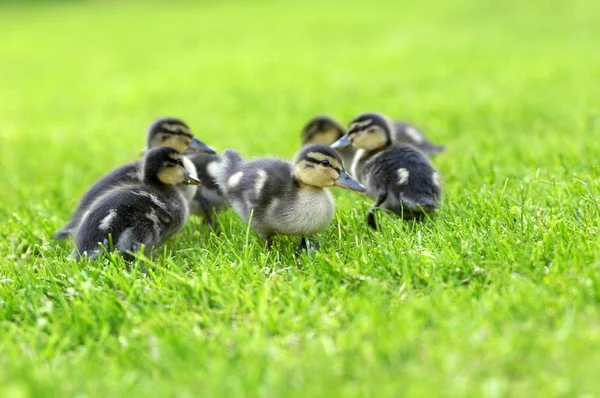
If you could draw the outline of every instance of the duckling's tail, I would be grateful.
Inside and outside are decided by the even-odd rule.
[[[219,164],[218,168],[216,172],[216,181],[221,188],[224,189],[226,188],[226,182],[229,178],[232,175],[238,171],[243,160],[237,151],[230,149],[224,151]]]

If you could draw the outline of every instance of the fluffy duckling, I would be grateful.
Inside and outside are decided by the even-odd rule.
[[[103,177],[90,188],[81,199],[76,209],[67,225],[55,232],[54,239],[67,239],[78,224],[82,217],[94,200],[110,189],[118,185],[137,182],[141,181],[141,173],[142,161],[138,160],[119,167]],[[147,135],[147,146],[144,152],[158,146],[170,147],[180,152],[188,150],[209,153],[216,153],[213,149],[193,136],[189,126],[180,119],[168,117],[156,120],[149,127]],[[188,200],[194,198],[197,187],[182,185],[180,188]],[[183,161],[187,171],[196,178],[196,171],[193,163],[184,157]]]
[[[358,149],[352,167],[352,173],[360,182],[366,186],[368,195],[376,200],[369,210],[367,219],[370,226],[376,228],[374,210],[380,206],[393,212],[407,219],[420,219],[426,214],[430,214],[437,210],[441,192],[438,174],[426,156],[419,150],[409,145],[393,145],[391,135],[391,126],[387,118],[377,113],[367,113],[359,116],[350,123],[347,134],[333,144],[332,148],[340,148],[352,146]]]
[[[213,214],[227,207],[227,202],[222,192],[215,179],[216,171],[221,158],[217,155],[204,153],[185,153],[185,155],[194,165],[196,169],[198,178],[202,181],[202,185],[198,187],[195,195],[190,202],[190,214],[203,216],[206,222],[209,226],[213,226]]]
[[[188,203],[180,189],[175,186],[180,183],[197,185],[201,182],[189,174],[184,167],[183,156],[175,149],[168,147],[159,147],[149,151],[142,165],[142,181],[114,188],[95,201],[83,217],[74,234],[76,248],[70,256],[79,260],[83,255],[93,259],[101,253],[102,249],[99,244],[110,250],[114,249],[122,254],[128,259],[143,246],[148,250],[152,247],[160,244],[173,234],[181,229],[188,216]]]
[[[325,115],[318,115],[310,120],[305,126],[302,131],[302,145],[313,144],[320,144],[329,146],[340,138],[345,134],[345,130],[336,120],[329,116]],[[350,168],[355,152],[355,150],[350,147],[338,151],[342,158],[344,167]]]
[[[427,155],[432,157],[444,151],[446,146],[433,144],[422,132],[418,127],[405,121],[395,120],[390,122],[392,127],[392,131],[391,138],[394,144],[408,144],[413,146],[420,150]],[[302,139],[303,145],[310,143],[317,143],[326,145],[330,145],[342,137],[346,132],[344,128],[336,121],[332,117],[321,115],[310,120],[303,130],[302,135]],[[356,151],[350,148],[339,148],[340,153],[344,161],[344,165],[349,168],[351,165]]]
[[[285,160],[266,158],[249,161],[243,161],[235,150],[226,150],[217,173],[217,181],[235,212],[265,239],[268,249],[272,244],[272,236],[277,235],[289,235],[302,237],[298,250],[307,249],[309,244],[308,238],[325,229],[333,218],[335,206],[332,196],[327,187],[336,186],[363,193],[366,189],[353,179],[343,168],[342,160],[337,151],[323,145],[314,144],[306,146],[300,150],[293,163]]]

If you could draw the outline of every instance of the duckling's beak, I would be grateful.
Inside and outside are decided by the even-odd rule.
[[[211,154],[216,154],[216,150],[215,150],[211,147],[203,142],[194,137],[188,148],[189,150]]]
[[[349,175],[346,171],[342,170],[339,177],[335,182],[334,185],[350,190],[360,192],[365,192],[366,188],[359,183]]]
[[[183,184],[188,185],[197,185],[195,186],[201,185],[202,182],[200,180],[186,172],[185,171],[184,176]]]
[[[338,139],[337,141],[330,145],[330,147],[334,149],[341,150],[348,148],[352,146],[352,142],[349,139],[347,134]]]

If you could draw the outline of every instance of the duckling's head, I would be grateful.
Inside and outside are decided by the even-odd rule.
[[[345,130],[339,123],[329,116],[323,115],[319,115],[310,120],[303,129],[302,134],[302,145],[311,144],[316,144],[331,145],[345,134]]]
[[[336,151],[327,146],[319,144],[311,144],[302,148],[295,158],[295,176],[297,181],[302,185],[320,188],[332,186],[338,186],[347,189],[360,192],[364,192],[366,189],[355,180],[343,169],[341,157]]]
[[[162,146],[150,150],[147,154],[145,158],[143,170],[143,179],[145,183],[164,185],[175,185],[181,183],[188,185],[200,185],[201,181],[189,174],[184,167],[181,154],[176,149],[169,147]]]
[[[351,121],[348,128],[347,134],[331,145],[331,147],[340,150],[351,146],[369,151],[380,149],[390,145],[391,141],[391,126],[388,118],[383,115],[376,113],[365,113],[360,115]]]
[[[180,152],[184,152],[188,150],[213,154],[217,152],[208,145],[194,137],[188,125],[180,119],[171,117],[165,117],[157,120],[151,124],[148,130],[147,141],[147,146],[146,150],[160,146],[167,146],[175,149]]]

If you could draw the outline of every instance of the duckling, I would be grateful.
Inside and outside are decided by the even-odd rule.
[[[377,113],[365,113],[357,117],[350,123],[347,134],[333,144],[332,148],[340,148],[352,146],[358,149],[352,166],[353,174],[367,189],[367,194],[376,201],[368,211],[367,218],[368,224],[373,228],[377,227],[374,214],[376,208],[383,207],[407,219],[422,219],[425,214],[431,214],[437,210],[441,194],[441,190],[438,173],[424,153],[409,145],[393,145],[392,141],[391,124],[387,118]]]
[[[392,127],[392,133],[391,137],[394,144],[408,144],[417,148],[430,157],[432,157],[444,151],[446,147],[443,145],[437,145],[428,140],[427,138],[418,127],[405,121],[395,120],[391,121]],[[339,123],[329,116],[321,115],[310,120],[303,130],[302,137],[303,144],[312,143],[318,143],[326,145],[331,145],[345,134],[345,130]],[[340,153],[344,161],[344,165],[350,168],[356,151],[350,148],[339,148]]]
[[[183,157],[176,149],[169,147],[159,147],[148,151],[142,167],[142,182],[114,187],[96,200],[82,218],[74,233],[75,249],[70,256],[78,260],[84,255],[94,260],[102,251],[100,244],[107,249],[115,249],[129,259],[143,246],[149,251],[152,247],[160,244],[181,229],[187,218],[189,210],[187,201],[180,189],[175,186],[180,183],[196,185],[201,184],[199,180],[189,174],[184,167]]]
[[[345,134],[345,130],[336,120],[329,116],[325,115],[318,115],[313,118],[307,123],[302,131],[302,145],[313,144],[320,144],[329,146],[340,138]],[[350,168],[356,151],[350,147],[338,151],[342,158],[344,167]]]
[[[194,153],[186,152],[185,155],[194,165],[196,169],[198,178],[203,182],[198,188],[194,197],[190,202],[190,214],[203,216],[207,224],[212,227],[213,225],[213,215],[227,207],[227,202],[222,192],[215,179],[216,168],[219,163],[221,158],[217,155],[204,153]]]
[[[226,150],[217,173],[217,182],[223,191],[231,206],[240,217],[262,236],[266,242],[267,248],[271,248],[273,235],[289,235],[302,237],[298,250],[307,250],[311,243],[307,238],[325,229],[333,218],[335,207],[332,195],[326,187],[335,186],[363,193],[366,189],[352,178],[343,167],[341,158],[336,151],[324,145],[312,144],[302,148],[293,162],[278,159],[264,158],[244,162],[235,150]]]
[[[188,125],[178,118],[166,117],[157,120],[150,125],[147,135],[147,146],[143,152],[158,146],[165,146],[173,148],[180,152],[187,150],[209,153],[215,153],[214,149],[194,137]],[[138,160],[127,164],[114,170],[100,179],[84,194],[70,220],[64,227],[55,232],[53,237],[58,240],[67,239],[93,201],[108,190],[120,184],[141,181],[141,171],[142,161]],[[197,187],[182,185],[180,188],[187,199],[191,200],[196,192]],[[196,178],[196,171],[193,163],[184,157],[183,162],[190,175]]]

